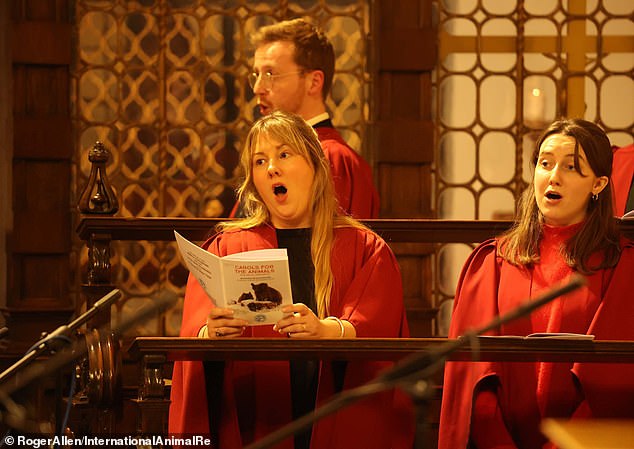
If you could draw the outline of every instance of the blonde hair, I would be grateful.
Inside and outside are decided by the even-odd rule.
[[[248,229],[270,222],[270,214],[258,192],[253,181],[253,170],[252,159],[258,143],[263,136],[275,140],[292,148],[311,165],[314,171],[314,178],[310,193],[311,229],[311,254],[314,266],[315,296],[319,317],[323,318],[329,315],[329,303],[334,281],[331,266],[331,253],[334,241],[334,228],[348,226],[364,229],[368,229],[354,218],[340,214],[330,170],[329,164],[325,157],[316,133],[301,117],[292,113],[281,111],[276,111],[261,118],[254,123],[247,136],[241,158],[241,164],[245,174],[244,181],[238,190],[239,202],[244,206],[245,218],[219,224],[219,230]]]

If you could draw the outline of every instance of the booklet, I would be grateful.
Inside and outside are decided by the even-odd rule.
[[[525,338],[537,338],[554,339],[577,340],[594,340],[595,336],[591,334],[564,333],[549,333],[546,332],[542,333],[536,333],[530,334]]]
[[[281,310],[284,305],[293,305],[287,253],[286,249],[265,249],[232,254],[224,257],[219,257],[194,244],[174,230],[179,250],[187,268],[200,284],[214,304],[218,307],[233,309],[236,318],[245,319],[252,325],[265,325],[274,324],[284,316]]]
[[[478,337],[485,338],[510,339],[551,339],[574,340],[594,340],[595,336],[590,334],[562,333],[536,333],[530,334],[526,336],[510,335],[493,336],[487,335],[481,335]]]
[[[634,210],[632,210],[624,214],[621,218],[623,220],[634,220]]]

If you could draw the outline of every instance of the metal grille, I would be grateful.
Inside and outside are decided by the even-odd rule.
[[[437,0],[435,5],[439,14],[439,61],[435,75],[437,139],[434,176],[436,217],[451,219],[487,219],[510,218],[514,215],[516,200],[532,176],[529,158],[539,131],[558,116],[581,117],[597,122],[607,131],[612,143],[619,146],[631,143],[634,125],[634,3],[629,1],[605,0]],[[436,291],[439,295],[438,302],[453,297],[460,267],[472,248],[466,245],[444,245],[437,254]]]
[[[74,123],[76,131],[75,192],[81,192],[90,170],[87,154],[96,140],[102,141],[112,153],[107,172],[119,199],[122,215],[140,217],[172,216],[193,217],[217,217],[228,213],[234,201],[234,190],[239,178],[238,163],[243,137],[255,118],[255,100],[247,82],[253,51],[247,38],[260,26],[289,18],[307,17],[325,30],[335,46],[337,71],[328,105],[334,121],[352,147],[359,151],[368,116],[367,97],[369,77],[366,67],[366,38],[369,32],[368,4],[361,0],[247,1],[243,0],[77,0],[75,9],[77,46],[73,76]],[[114,316],[139,307],[161,294],[182,297],[186,276],[172,244],[141,241],[129,244],[115,243],[113,249],[116,285],[126,293],[126,299]],[[137,335],[173,335],[178,333],[181,309],[180,305],[155,321],[130,331]],[[87,258],[84,250],[79,263],[84,266]]]

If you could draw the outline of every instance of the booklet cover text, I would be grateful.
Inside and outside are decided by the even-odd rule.
[[[224,257],[219,257],[194,244],[174,230],[179,250],[186,266],[199,283],[216,306],[233,309],[236,318],[245,319],[252,325],[263,325],[274,324],[284,316],[281,310],[284,305],[292,305],[292,298],[288,260],[286,249],[265,249],[232,254]]]

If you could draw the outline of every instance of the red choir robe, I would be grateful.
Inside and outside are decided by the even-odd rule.
[[[439,449],[462,449],[467,447],[472,423],[479,423],[472,408],[476,389],[481,382],[493,376],[498,381],[497,398],[498,413],[501,418],[496,432],[490,430],[486,443],[514,440],[506,447],[529,448],[551,447],[538,429],[543,417],[611,417],[634,418],[634,364],[492,362],[448,362],[446,366],[440,424]],[[505,314],[530,298],[537,296],[556,284],[568,280],[573,273],[559,255],[560,245],[576,231],[579,225],[561,228],[546,227],[540,247],[541,262],[529,270],[513,266],[496,255],[499,240],[489,240],[478,246],[465,263],[458,284],[449,336],[454,339],[468,329],[481,326],[500,314]],[[566,332],[596,335],[596,340],[634,340],[634,296],[630,282],[634,273],[634,243],[622,240],[623,251],[618,265],[611,269],[601,270],[587,278],[587,285],[553,301],[532,313],[529,317],[510,322],[489,335],[526,335],[538,332]],[[488,405],[487,411],[476,408],[475,412],[491,412],[490,395],[478,397],[478,405]]]
[[[634,143],[627,146],[619,148],[613,148],[613,163],[612,182],[614,197],[614,201],[615,215],[620,217],[626,212],[625,207],[633,180],[634,172]]]
[[[373,232],[346,227],[336,229],[332,258],[334,281],[329,314],[353,323],[358,337],[405,337],[409,335],[402,296],[401,278],[396,259],[385,242]],[[256,441],[292,420],[288,362],[247,361],[225,363],[223,394],[219,427],[219,449],[235,449],[244,447],[238,423],[238,413],[250,415],[253,423],[252,435]],[[386,392],[361,401],[316,423],[313,428],[311,449],[354,447],[368,449],[411,448],[413,440],[413,420],[410,408],[393,392]],[[178,362],[174,363],[169,421],[170,434],[193,434],[206,435],[210,434],[204,369],[201,362]],[[277,247],[275,228],[264,225],[253,229],[225,232],[207,241],[204,245],[209,251],[220,256],[245,251]],[[185,297],[181,336],[197,336],[213,304],[194,278],[190,276]],[[383,362],[348,362],[343,390],[366,383],[391,364]],[[330,363],[321,362],[316,404],[324,403],[334,392]],[[248,327],[243,336],[275,338],[282,337],[269,326]],[[291,437],[275,448],[293,448]]]
[[[366,161],[351,148],[347,145],[340,134],[335,128],[322,126],[315,128],[326,157],[330,163],[331,171],[339,204],[343,211],[358,219],[377,218],[379,214],[379,196],[373,182],[372,169]]]

